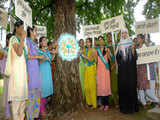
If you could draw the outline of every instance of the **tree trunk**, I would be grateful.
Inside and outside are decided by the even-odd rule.
[[[78,59],[71,61],[72,62],[62,61],[62,59],[58,56],[57,56],[55,68],[54,86],[54,90],[53,107],[53,111],[57,113],[64,113],[69,111],[73,111],[77,109],[78,107],[82,105],[81,89],[79,75],[79,64]],[[75,14],[75,0],[54,0],[54,3],[56,7],[56,12],[54,24],[54,39],[57,41],[61,34],[64,33],[69,33],[75,35],[76,33]]]

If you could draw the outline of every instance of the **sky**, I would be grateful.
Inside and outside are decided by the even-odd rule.
[[[140,0],[140,1],[136,7],[135,8],[134,14],[135,20],[135,21],[139,22],[137,21],[144,21],[145,20],[145,16],[142,14],[144,7],[144,6],[147,1],[148,0]],[[160,32],[158,33],[152,33],[151,36],[151,40],[157,44],[155,45],[160,45]],[[77,34],[78,35],[76,35],[78,40],[82,38],[83,38],[83,33],[81,28],[80,34],[78,31]]]

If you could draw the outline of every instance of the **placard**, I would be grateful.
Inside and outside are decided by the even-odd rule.
[[[136,34],[140,34],[145,33],[143,34],[152,33],[159,32],[159,20],[157,17],[156,19],[152,19],[144,21],[136,22],[135,26]]]
[[[98,25],[87,25],[83,26],[83,28],[84,38],[93,37],[97,37],[101,35],[102,33],[101,24],[96,24]]]
[[[143,64],[155,62],[160,62],[160,45],[156,46],[152,46],[150,47],[137,49],[138,58],[137,63],[138,64]]]
[[[8,17],[7,13],[4,9],[0,8],[0,26],[4,28],[7,28],[8,18]]]
[[[102,33],[112,32],[120,30],[123,28],[125,28],[125,23],[122,15],[118,16],[117,16],[110,19],[103,20],[101,23],[102,29]]]
[[[32,27],[32,10],[28,4],[28,3],[23,0],[15,0],[15,15],[21,19],[21,20],[25,22],[25,24],[26,24],[31,27]]]
[[[39,38],[43,36],[47,37],[47,31],[46,26],[43,26],[35,25],[37,32],[37,37]]]

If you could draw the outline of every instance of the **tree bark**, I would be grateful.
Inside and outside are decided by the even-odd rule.
[[[57,55],[55,68],[54,85],[54,92],[53,105],[53,109],[54,113],[64,113],[70,111],[75,111],[78,107],[82,105],[82,98],[80,82],[79,75],[79,66],[78,57],[77,59],[70,62],[64,61],[58,56]],[[61,34],[64,33],[69,33],[75,35],[76,33],[75,11],[75,0],[54,0],[54,1],[56,8],[56,12],[54,24],[54,37],[55,41],[57,41]]]

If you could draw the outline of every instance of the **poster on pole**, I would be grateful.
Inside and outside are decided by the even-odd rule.
[[[47,31],[46,26],[43,26],[35,25],[37,33],[37,38],[39,38],[43,36],[47,36]]]
[[[156,62],[160,62],[160,45],[156,46],[152,46],[150,47],[137,49],[138,58],[137,63],[138,64],[144,64]]]
[[[4,9],[0,8],[0,26],[4,28],[7,28],[8,21],[8,17],[7,13]]]
[[[125,23],[122,15],[114,17],[113,18],[104,20],[101,22],[102,32],[102,33],[113,32],[117,31],[123,28],[125,28]]]
[[[24,24],[26,24],[31,27],[32,27],[32,10],[28,4],[28,3],[23,0],[15,0],[15,15],[23,21],[26,23]]]
[[[136,34],[140,34],[144,33],[145,34],[150,33],[154,33],[159,32],[159,20],[157,17],[156,19],[152,19],[144,21],[136,22],[135,24],[135,28]]]
[[[12,33],[14,29],[14,25],[16,21],[16,19],[10,15],[10,32]]]
[[[101,25],[102,24],[98,24],[94,25],[84,25],[83,28],[84,38],[93,37],[97,37],[101,35],[102,34]]]

